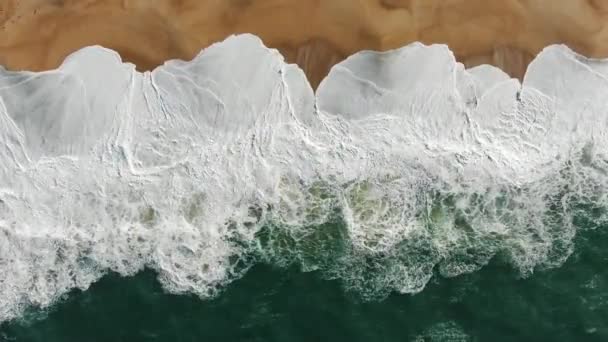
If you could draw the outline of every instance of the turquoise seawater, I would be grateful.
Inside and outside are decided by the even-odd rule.
[[[608,124],[606,113],[608,62],[587,60],[563,46],[547,47],[530,65],[522,84],[489,66],[465,71],[446,47],[415,44],[389,52],[356,54],[335,67],[314,93],[300,68],[285,65],[282,58],[253,35],[240,35],[208,48],[191,62],[170,62],[151,73],[137,73],[112,51],[98,47],[86,48],[68,58],[59,70],[37,74],[0,71],[0,342],[11,341],[486,341],[608,341]]]
[[[153,271],[145,271],[127,279],[111,273],[84,292],[73,291],[54,306],[45,310],[32,309],[21,319],[3,323],[0,327],[0,341],[42,341],[46,342],[91,341],[344,341],[608,341],[608,227],[597,226],[578,233],[574,252],[565,264],[558,268],[535,271],[530,277],[522,278],[497,257],[479,271],[452,278],[435,276],[422,292],[414,295],[391,294],[384,299],[364,300],[358,294],[346,290],[340,281],[327,279],[317,272],[304,272],[296,266],[281,267],[270,264],[258,264],[212,299],[204,300],[194,296],[169,294],[161,288]]]

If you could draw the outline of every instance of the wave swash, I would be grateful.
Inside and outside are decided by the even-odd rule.
[[[190,62],[170,61],[151,72],[139,73],[114,52],[100,47],[89,47],[70,55],[58,69],[40,73],[0,71],[0,322],[21,316],[28,307],[46,307],[74,288],[85,289],[109,271],[131,276],[144,268],[154,269],[166,291],[211,297],[258,262],[282,266],[297,264],[304,271],[316,270],[366,299],[380,298],[391,292],[414,293],[421,291],[434,273],[447,277],[476,271],[498,257],[524,277],[539,268],[559,267],[571,254],[580,219],[598,224],[606,219],[608,176],[608,62],[581,57],[564,46],[549,46],[532,62],[522,83],[489,65],[465,70],[446,46],[414,44],[385,53],[361,52],[336,65],[314,94],[302,71],[252,35],[239,35],[207,48]]]

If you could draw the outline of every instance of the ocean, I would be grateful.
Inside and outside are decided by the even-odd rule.
[[[42,341],[46,342],[95,341],[355,341],[608,341],[608,270],[605,266],[608,261],[608,227],[602,226],[585,232],[576,239],[576,250],[561,268],[539,271],[524,280],[497,259],[478,272],[448,279],[435,276],[423,291],[414,295],[392,293],[380,300],[365,301],[355,293],[349,293],[338,280],[328,280],[315,271],[303,272],[297,267],[255,266],[242,278],[231,284],[214,299],[202,300],[196,296],[170,294],[163,290],[152,271],[144,271],[132,277],[122,277],[116,274],[107,275],[85,291],[72,291],[52,307],[44,310],[31,310],[22,319],[0,325],[0,341]]]
[[[608,61],[586,59],[564,46],[548,46],[531,63],[522,82],[489,65],[466,69],[446,46],[415,43],[390,52],[360,52],[337,64],[314,92],[303,71],[247,33],[213,45],[189,62],[172,60],[150,72],[139,73],[115,52],[98,46],[85,48],[67,57],[59,69],[37,73],[0,70],[0,340],[13,341],[543,341],[605,341],[608,337],[607,315],[608,275],[606,270],[608,234],[608,124],[605,100],[608,96]]]

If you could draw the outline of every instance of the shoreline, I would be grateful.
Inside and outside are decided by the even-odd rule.
[[[608,46],[601,43],[608,34],[608,9],[591,0],[558,0],[561,5],[543,6],[548,0],[538,0],[525,4],[512,0],[496,3],[488,3],[476,0],[445,1],[389,0],[364,0],[354,6],[348,0],[316,1],[274,0],[262,2],[247,0],[214,1],[166,0],[155,2],[154,6],[143,0],[91,0],[87,1],[9,0],[0,5],[0,63],[11,70],[41,71],[56,68],[70,54],[86,46],[101,45],[119,52],[125,61],[134,63],[140,71],[150,70],[170,59],[190,60],[202,49],[233,34],[251,33],[260,37],[268,47],[278,49],[288,62],[298,64],[315,88],[335,64],[361,50],[385,51],[419,41],[425,44],[447,44],[458,60],[468,68],[482,64],[491,64],[521,80],[529,63],[545,46],[562,42],[579,53],[592,57],[608,57]]]

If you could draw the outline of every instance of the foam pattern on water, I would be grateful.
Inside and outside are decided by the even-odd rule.
[[[267,48],[253,35],[239,35],[209,47],[190,62],[171,61],[151,72],[139,73],[111,50],[92,46],[70,55],[58,70],[37,73],[0,71],[0,321],[20,316],[28,306],[46,307],[74,288],[85,289],[110,270],[128,276],[148,267],[156,270],[164,287],[170,292],[212,296],[258,261],[283,266],[295,263],[305,271],[318,270],[368,299],[394,292],[411,293],[421,291],[434,273],[449,277],[478,270],[494,258],[501,258],[524,277],[540,267],[558,267],[571,254],[578,223],[605,221],[607,177],[608,62],[585,59],[563,46],[549,46],[532,62],[522,84],[489,65],[466,70],[445,46],[414,44],[385,53],[361,52],[334,67],[314,94],[301,69],[285,63],[279,52]]]

